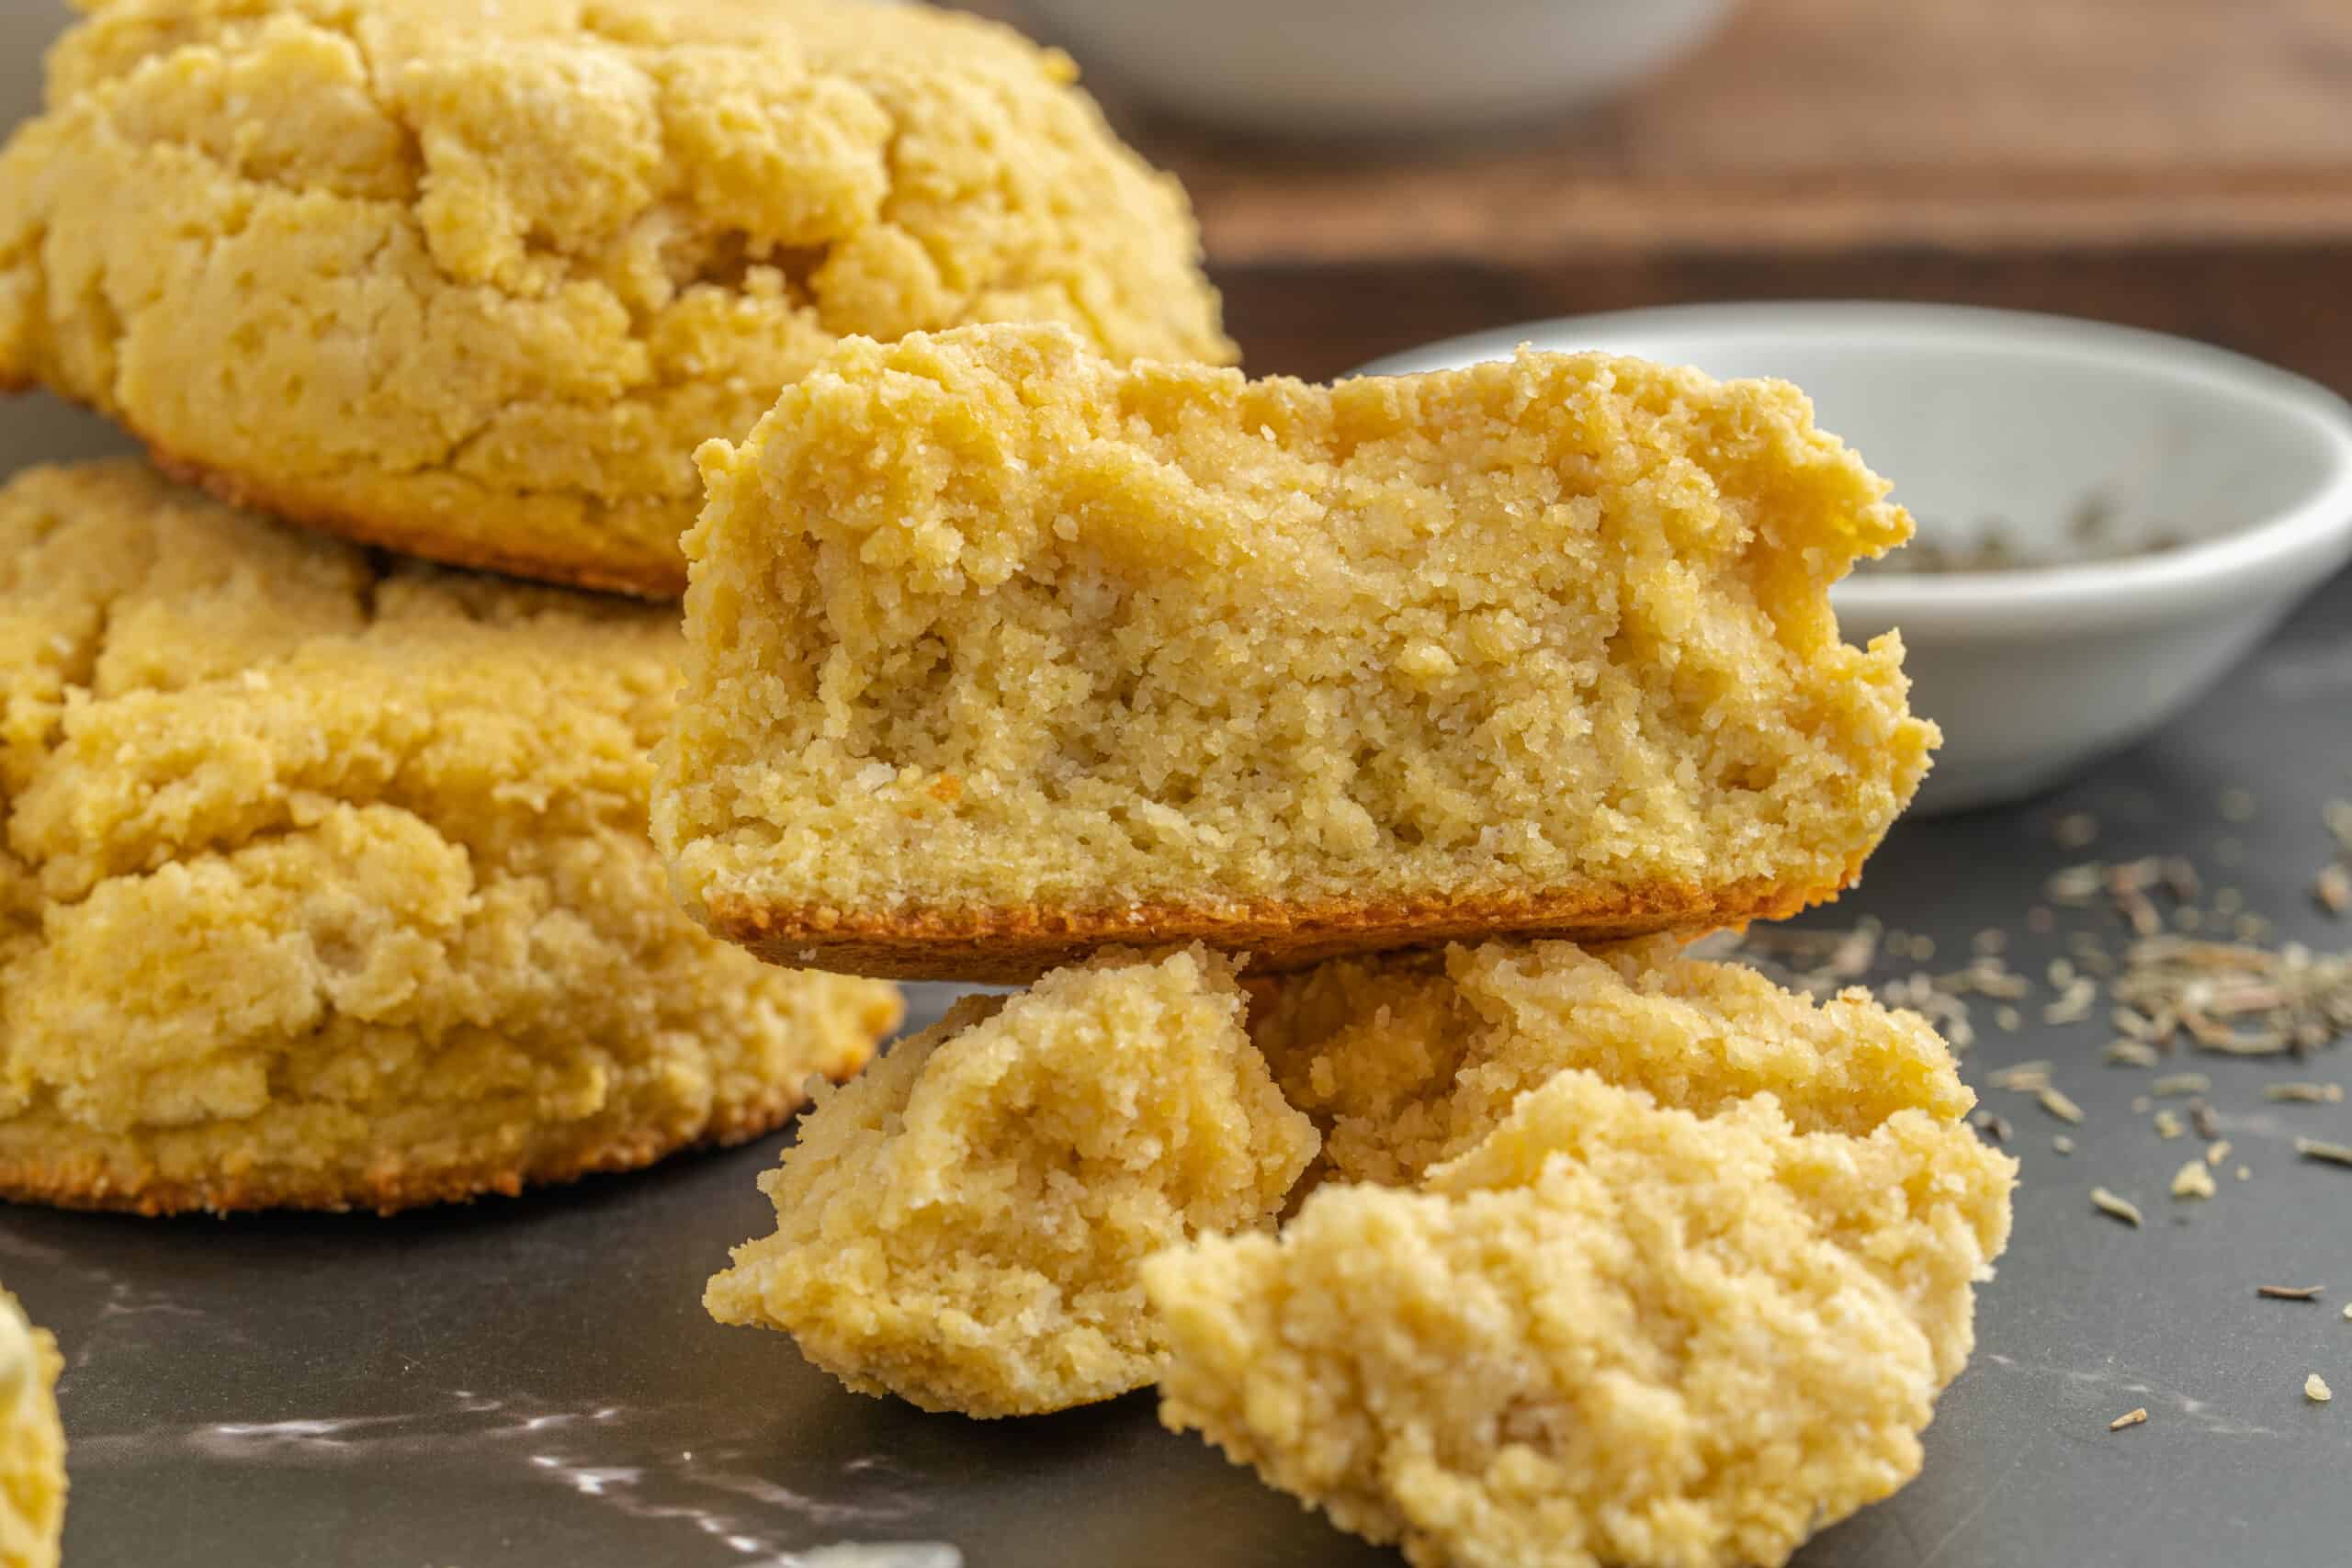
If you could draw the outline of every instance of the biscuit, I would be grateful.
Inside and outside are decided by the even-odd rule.
[[[405,553],[570,583],[671,597],[684,584],[677,540],[700,502],[691,452],[706,437],[739,434],[837,340],[999,319],[1065,321],[1112,355],[1231,360],[1184,196],[1116,141],[1063,58],[994,25],[924,7],[835,0],[97,0],[51,56],[48,108],[0,152],[0,383],[38,381],[117,417],[171,470],[237,502]]]
[[[375,558],[227,508],[121,462],[28,471],[0,490],[0,1195],[63,1204],[159,1212],[278,1205],[390,1209],[644,1164],[675,1148],[758,1135],[794,1110],[810,1076],[852,1073],[899,1014],[892,987],[771,969],[699,931],[676,907],[645,829],[652,743],[672,708],[681,644],[669,611]]]
[[[1950,1070],[1890,1036],[1841,1057],[1829,1039],[1788,1039],[1779,1007],[1753,1014],[1690,975],[1594,1005],[1606,976],[1554,952],[1484,991],[1497,1020],[1510,1017],[1510,989],[1549,969],[1565,982],[1520,1018],[1533,1034],[1567,1025],[1556,1055],[1577,1062],[1510,1099],[1469,1091],[1487,1112],[1457,1119],[1473,1141],[1408,1187],[1327,1180],[1274,1237],[1205,1238],[1148,1258],[1141,1275],[1172,1348],[1159,1378],[1166,1425],[1196,1431],[1350,1531],[1401,1546],[1418,1568],[1777,1568],[1811,1532],[1899,1489],[1921,1466],[1920,1433],[1973,1347],[1973,1291],[2007,1242],[2015,1163],[1982,1145],[1958,1118],[1970,1099]]]
[[[794,1335],[805,1357],[862,1393],[894,1393],[927,1409],[989,1417],[1042,1413],[1117,1395],[1151,1381],[1162,1344],[1135,1274],[1143,1256],[1192,1236],[1269,1224],[1316,1150],[1312,1127],[1283,1100],[1242,1029],[1243,1000],[1227,962],[1195,949],[1153,959],[1109,953],[1090,967],[1058,972],[1014,998],[967,998],[935,1028],[898,1045],[861,1079],[820,1098],[779,1168],[761,1183],[778,1211],[778,1232],[736,1249],[732,1268],[711,1280],[705,1303],[719,1322],[776,1327]]]
[[[63,1365],[51,1335],[30,1325],[16,1298],[0,1290],[0,1563],[11,1568],[57,1568],[66,1496],[65,1442],[53,1392]]]
[[[1342,953],[1518,933],[1598,941],[1786,915],[1845,887],[1919,784],[1937,732],[1907,712],[1899,641],[1841,642],[1826,590],[1858,558],[1900,543],[1910,523],[1792,388],[1593,355],[1533,355],[1457,372],[1313,387],[1199,367],[1113,367],[1061,329],[994,326],[842,348],[784,396],[744,444],[705,449],[710,501],[690,536],[689,689],[663,760],[656,832],[702,918],[768,956],[877,975],[1018,982],[1106,943],[1202,942],[1283,970]]]

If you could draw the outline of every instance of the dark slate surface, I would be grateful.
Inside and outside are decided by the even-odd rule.
[[[0,1209],[0,1275],[60,1337],[72,1363],[61,1392],[73,1447],[68,1562],[182,1568],[254,1562],[371,1568],[620,1568],[846,1563],[833,1542],[903,1541],[906,1568],[1118,1563],[1151,1568],[1396,1562],[1332,1531],[1197,1442],[1159,1430],[1148,1397],[1032,1423],[978,1425],[845,1394],[775,1336],[718,1327],[699,1311],[699,1288],[732,1244],[767,1226],[752,1178],[775,1157],[775,1138],[754,1147],[523,1200],[405,1217],[141,1221]],[[1811,1568],[2009,1568],[2344,1562],[2352,1533],[2352,1172],[2294,1160],[2294,1133],[2352,1140],[2352,1106],[2265,1103],[2266,1081],[2352,1077],[2342,1048],[2297,1067],[2203,1060],[2223,1130],[2255,1176],[2193,1207],[2164,1195],[2193,1141],[2161,1141],[2127,1106],[2148,1075],[2098,1065],[2105,1025],[2041,1026],[1985,1031],[1966,1066],[1973,1081],[2007,1062],[2045,1056],[2088,1114],[2070,1159],[2050,1147],[2059,1127],[2023,1097],[1989,1091],[2025,1163],[2014,1246],[1981,1300],[1979,1356],[1942,1402],[1923,1476],[1897,1497],[1826,1533],[1798,1559]],[[2027,936],[2022,919],[2048,873],[2075,859],[2182,852],[2279,923],[2279,938],[2352,948],[2352,925],[2321,916],[2306,893],[2324,850],[2320,803],[2352,791],[2352,579],[2341,580],[2187,721],[2059,795],[2018,809],[1903,825],[1826,925],[1869,914],[1938,940],[1944,968],[1988,925],[2015,931],[2014,962],[2037,973],[2072,929],[2119,930],[2105,912],[2063,912],[2056,934]],[[2137,1198],[2152,1223],[2134,1233],[2090,1212],[2094,1181]],[[2082,852],[2052,842],[2059,814],[2095,812],[2102,836]],[[2256,1282],[2326,1283],[2322,1305],[2256,1300]],[[2236,785],[2256,793],[2255,820],[2225,823],[2216,803]],[[2333,1406],[2308,1405],[2300,1390],[2312,1370],[2343,1392]],[[2141,1404],[2149,1424],[2110,1435],[2109,1419]]]

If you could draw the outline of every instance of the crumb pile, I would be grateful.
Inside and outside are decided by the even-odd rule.
[[[710,502],[690,537],[689,693],[667,750],[656,826],[689,899],[713,925],[772,956],[876,974],[1023,980],[1109,942],[1201,940],[1278,969],[1343,953],[1511,933],[1605,938],[1785,915],[1845,887],[1920,781],[1936,732],[1907,712],[1898,642],[1841,642],[1826,591],[1857,559],[1900,543],[1909,522],[1793,389],[1592,355],[1532,355],[1463,371],[1314,387],[1199,367],[1114,367],[1063,329],[996,325],[842,347],[786,393],[746,442],[705,452]]]
[[[53,1393],[63,1363],[51,1334],[30,1325],[17,1301],[0,1290],[0,1562],[14,1568],[57,1568],[66,1496],[65,1442]]]
[[[1886,1017],[1858,995],[1791,1030],[1804,1006],[1736,969],[1590,956],[1556,945],[1451,953],[1444,973],[1327,976],[1300,1013],[1350,990],[1374,1009],[1353,1037],[1376,1062],[1385,1103],[1399,1107],[1397,1147],[1365,1153],[1366,1123],[1340,1115],[1332,1159],[1401,1178],[1452,1149],[1412,1187],[1327,1181],[1275,1236],[1207,1237],[1148,1260],[1144,1283],[1174,1348],[1160,1381],[1167,1424],[1193,1428],[1357,1534],[1401,1545],[1415,1564],[1593,1568],[1598,1564],[1778,1565],[1815,1529],[1898,1489],[1921,1464],[1917,1435],[1973,1346],[1973,1288],[2006,1244],[2014,1163],[1980,1145],[1959,1119],[1973,1100],[1923,1025]],[[1463,1030],[1467,1009],[1478,1043],[1425,1039],[1415,1057],[1401,1040]],[[1489,1069],[1500,1061],[1531,1086],[1511,1100]],[[1532,1068],[1548,1043],[1561,1069],[1537,1082]],[[1463,1088],[1442,1092],[1458,1061]]]
[[[239,513],[123,463],[29,471],[0,490],[0,1194],[153,1212],[278,1204],[390,1208],[642,1164],[681,1145],[762,1134],[798,1105],[808,1077],[854,1072],[899,1015],[895,989],[874,982],[770,969],[698,930],[676,907],[646,830],[650,749],[672,706],[681,643],[671,615],[647,606],[381,560]]]
[[[805,1356],[856,1390],[981,1417],[1035,1414],[1110,1397],[1151,1381],[1163,1341],[1145,1305],[1136,1267],[1148,1252],[1192,1238],[1269,1224],[1317,1148],[1308,1121],[1285,1104],[1243,1029],[1243,998],[1228,962],[1196,949],[1152,960],[1112,953],[1012,998],[970,998],[847,1087],[821,1095],[780,1168],[762,1179],[779,1213],[778,1232],[737,1249],[732,1268],[710,1281],[706,1304],[720,1322],[774,1326],[794,1334]]]
[[[92,0],[50,59],[48,108],[0,154],[0,383],[38,380],[117,417],[172,467],[235,500],[356,538],[444,560],[658,596],[684,586],[677,540],[700,502],[690,454],[706,438],[741,435],[788,384],[851,333],[881,337],[994,319],[1064,321],[1112,356],[1230,361],[1184,194],[1118,142],[1061,56],[994,25],[925,6],[795,0]]]

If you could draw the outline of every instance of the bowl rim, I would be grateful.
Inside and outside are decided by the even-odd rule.
[[[2008,348],[2037,360],[2066,359],[2137,378],[2165,378],[2254,408],[2274,423],[2297,426],[2329,456],[2330,469],[2301,498],[2235,529],[2143,556],[2007,570],[1846,578],[1836,589],[1840,615],[1951,640],[2010,636],[2028,630],[2098,631],[2233,604],[2295,586],[2312,588],[2352,556],[2352,403],[2317,382],[2242,354],[2191,339],[2084,318],[1970,306],[1848,299],[1690,304],[1558,317],[1453,337],[1383,357],[1351,374],[1401,374],[1505,357],[1530,340],[1587,337],[1601,352],[1631,353],[1644,333],[1719,333],[1725,339],[1804,335],[1811,344],[1900,351],[1943,347]]]

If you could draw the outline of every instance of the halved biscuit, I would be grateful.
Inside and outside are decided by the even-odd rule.
[[[1899,642],[1842,643],[1826,590],[1858,558],[1901,542],[1909,522],[1786,384],[1717,381],[1632,360],[1532,354],[1460,372],[1315,387],[1193,367],[1115,367],[1057,328],[987,327],[842,348],[785,395],[744,444],[707,449],[709,505],[690,537],[689,690],[663,759],[656,831],[703,919],[769,957],[870,974],[1019,981],[1112,942],[1202,941],[1280,970],[1345,953],[1511,932],[1605,939],[1789,914],[1847,886],[1923,776],[1935,729],[1907,713]]]
[[[1230,360],[1183,194],[1118,142],[1060,56],[994,25],[926,7],[830,0],[109,0],[62,39],[50,61],[49,107],[0,153],[0,383],[39,381],[118,418],[169,468],[232,500],[362,541],[449,562],[655,596],[683,590],[679,538],[700,500],[690,454],[710,435],[737,435],[838,340],[999,319],[1065,321],[1112,355]]]
[[[1432,1018],[1466,1000],[1484,1037],[1452,1088],[1453,1046],[1433,1040],[1427,1079],[1412,1093],[1372,1097],[1396,1123],[1388,1173],[1410,1177],[1421,1154],[1459,1150],[1408,1186],[1327,1179],[1274,1237],[1206,1238],[1147,1260],[1142,1277],[1173,1348],[1160,1379],[1165,1423],[1203,1435],[1349,1530],[1402,1547],[1419,1566],[1773,1568],[1815,1530],[1895,1491],[1920,1468],[1919,1433],[1973,1347],[1973,1287],[2006,1244],[2015,1163],[1981,1145],[1959,1119],[1971,1099],[1917,1021],[1868,1020],[1859,996],[1807,1030],[1750,981],[1696,964],[1643,972],[1554,947],[1455,956],[1458,976],[1423,976],[1416,990]],[[1364,1159],[1377,1117],[1355,1122],[1355,1154],[1334,1134],[1337,1164]],[[1363,1017],[1391,1045],[1411,1030]]]
[[[281,1205],[391,1209],[642,1164],[684,1145],[756,1136],[790,1114],[811,1076],[853,1073],[900,1014],[891,986],[772,969],[702,931],[676,908],[645,828],[651,747],[673,705],[680,645],[673,616],[649,606],[384,560],[225,508],[130,462],[28,471],[0,490],[0,1196],[148,1213]]]
[[[898,1045],[861,1079],[820,1100],[779,1168],[761,1182],[778,1212],[777,1233],[743,1245],[705,1295],[715,1318],[792,1333],[805,1357],[858,1391],[982,1417],[1035,1414],[1112,1397],[1150,1382],[1163,1345],[1135,1270],[1146,1254],[1195,1236],[1268,1224],[1316,1151],[1312,1126],[1283,1101],[1243,1030],[1243,998],[1227,961],[1195,949],[1156,958],[1111,953],[1011,998],[967,998],[935,1028]]]

